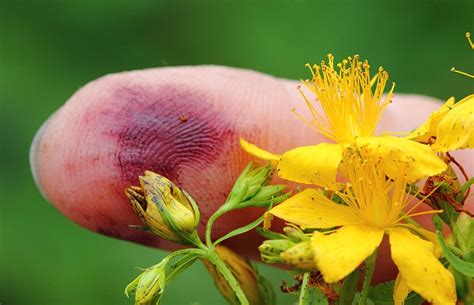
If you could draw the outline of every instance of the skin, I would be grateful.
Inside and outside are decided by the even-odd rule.
[[[252,71],[218,66],[201,66],[197,67],[159,68],[108,75],[91,82],[75,93],[39,130],[32,145],[30,157],[33,175],[43,195],[67,217],[78,224],[94,232],[167,250],[175,249],[176,245],[143,232],[128,228],[130,224],[140,225],[123,192],[126,187],[137,184],[137,177],[145,170],[152,170],[169,178],[192,195],[200,206],[202,216],[201,228],[212,213],[225,199],[235,179],[251,158],[239,148],[238,139],[242,137],[272,152],[281,153],[297,146],[314,144],[327,140],[308,127],[290,111],[294,107],[301,115],[310,116],[297,89],[298,82],[276,78]],[[378,131],[408,131],[418,126],[440,105],[440,101],[425,96],[396,94],[380,123]],[[219,237],[233,228],[248,223],[260,215],[261,210],[249,209],[228,214],[216,223],[214,237]],[[257,257],[256,249],[261,240],[254,232],[231,239],[227,244],[243,254]],[[394,276],[395,270],[385,246],[380,252],[377,280],[384,280]],[[474,169],[472,150],[465,150],[455,154],[472,176]],[[420,222],[429,223],[429,217]]]

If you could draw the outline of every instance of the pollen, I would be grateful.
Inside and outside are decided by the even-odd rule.
[[[387,95],[383,96],[389,75],[381,66],[372,78],[370,71],[369,61],[360,61],[359,56],[349,57],[334,65],[334,56],[329,54],[327,63],[323,61],[318,65],[306,65],[310,71],[311,78],[303,81],[307,88],[314,93],[320,106],[316,107],[305,95],[300,87],[299,89],[311,113],[312,121],[304,121],[310,126],[333,141],[340,143],[351,143],[357,136],[372,136],[379,121],[386,107],[391,101],[395,84],[391,88]]]

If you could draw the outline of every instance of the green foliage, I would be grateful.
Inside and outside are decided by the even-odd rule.
[[[361,272],[357,269],[354,271],[345,278],[339,297],[338,305],[351,305],[357,292],[357,290],[358,284],[360,280]]]
[[[393,305],[394,303],[393,297],[395,280],[381,284],[377,285],[371,288],[369,293],[369,297],[372,302],[377,305]],[[416,293],[412,292],[407,296],[405,301],[405,305],[419,305],[423,303],[424,299]]]
[[[447,244],[441,231],[437,229],[437,234],[438,240],[443,251],[445,257],[451,265],[454,268],[463,274],[470,277],[474,277],[474,263],[468,262],[454,254]]]

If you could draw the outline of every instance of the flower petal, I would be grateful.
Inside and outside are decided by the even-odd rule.
[[[310,184],[315,184],[333,189],[337,188],[336,179],[337,170],[342,158],[343,145],[335,144],[322,143],[314,146],[304,146],[296,148],[284,153],[278,166],[279,176],[284,179],[301,183]]]
[[[414,233],[424,239],[433,243],[434,249],[434,254],[436,258],[439,258],[442,254],[443,253],[438,240],[436,233],[427,230],[420,226],[416,226],[412,224],[406,223],[400,223],[394,226],[397,227],[402,227],[407,229],[413,233]]]
[[[407,139],[390,136],[372,137],[357,138],[355,143],[359,146],[366,147],[372,150],[374,154],[379,156],[384,160],[383,165],[385,173],[391,178],[398,178],[402,175],[406,174],[409,182],[414,182],[428,176],[432,176],[443,172],[447,167],[445,163],[438,157],[431,147]]]
[[[334,233],[326,235],[319,232],[314,232],[311,240],[314,251],[316,265],[323,275],[324,279],[327,283],[333,283],[342,279],[358,267],[367,257],[371,255],[380,244],[382,240],[384,232],[382,229],[364,225],[347,225],[339,229]]]
[[[437,136],[437,128],[439,123],[443,118],[450,110],[453,106],[455,102],[454,97],[451,97],[437,110],[433,112],[427,120],[420,127],[416,129],[406,136],[406,138],[417,142],[426,143],[428,142],[430,138]]]
[[[445,152],[451,150],[466,148],[474,148],[474,94],[468,96],[454,105],[452,109],[446,114],[437,127],[437,138],[433,147],[436,151]]]
[[[403,228],[391,227],[389,231],[392,258],[409,287],[427,300],[435,305],[447,305],[456,303],[456,295],[454,279],[452,274],[447,270],[443,266],[434,255],[434,248],[433,243],[424,240]]]
[[[274,154],[264,150],[253,144],[252,144],[241,138],[240,140],[240,144],[243,150],[244,150],[249,154],[259,159],[271,161],[279,161],[280,159],[280,155]]]
[[[408,295],[411,290],[408,286],[405,280],[401,274],[399,273],[395,281],[394,292],[393,299],[394,297],[394,305],[404,305],[404,302]]]
[[[352,208],[334,202],[330,200],[323,194],[321,190],[313,189],[307,189],[295,195],[273,208],[268,213],[284,220],[298,225],[302,228],[330,228],[343,225],[360,223],[361,219]]]

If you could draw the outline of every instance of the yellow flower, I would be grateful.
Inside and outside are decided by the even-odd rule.
[[[474,148],[474,94],[471,94],[460,101],[456,104],[453,97],[451,98],[437,110],[431,114],[429,118],[418,128],[409,134],[406,138],[419,142],[432,144],[433,149],[439,152],[446,152],[452,150],[467,148]]]
[[[383,169],[387,161],[376,156],[366,148],[347,151],[342,171],[348,179],[345,191],[336,193],[346,205],[336,203],[327,198],[320,189],[307,189],[273,208],[269,213],[284,220],[298,225],[303,228],[332,229],[323,233],[315,231],[311,238],[315,264],[322,274],[326,282],[331,283],[338,282],[354,270],[379,247],[385,233],[389,235],[392,257],[399,270],[404,285],[418,293],[433,304],[455,304],[456,296],[453,275],[436,259],[441,253],[433,233],[403,222],[405,218],[440,211],[414,212],[414,210],[421,202],[413,203],[414,199],[405,192],[408,182],[406,174],[410,169],[405,162],[398,162],[398,175],[388,180]],[[404,295],[398,288],[396,301],[400,304],[400,296]]]
[[[321,111],[310,102],[308,98],[302,93],[312,115],[312,121],[308,121],[302,118],[309,126],[338,144],[332,144],[322,143],[318,145],[298,147],[281,155],[273,154],[241,139],[241,146],[249,153],[259,158],[278,163],[279,176],[285,179],[308,184],[315,184],[334,189],[339,186],[335,183],[338,168],[342,160],[344,151],[354,145],[366,145],[373,148],[374,153],[386,159],[407,162],[413,169],[407,173],[411,183],[426,176],[438,174],[446,169],[446,165],[434,152],[430,147],[407,139],[391,136],[377,137],[373,136],[376,127],[387,105],[391,102],[394,85],[384,99],[383,93],[389,74],[379,67],[376,77],[370,78],[370,67],[367,61],[360,63],[358,56],[344,60],[335,69],[333,56],[329,55],[329,64],[322,62],[320,66],[316,65],[310,68],[313,78],[304,82],[306,86],[316,95]],[[386,173],[390,178],[398,174],[394,163],[386,163]]]

